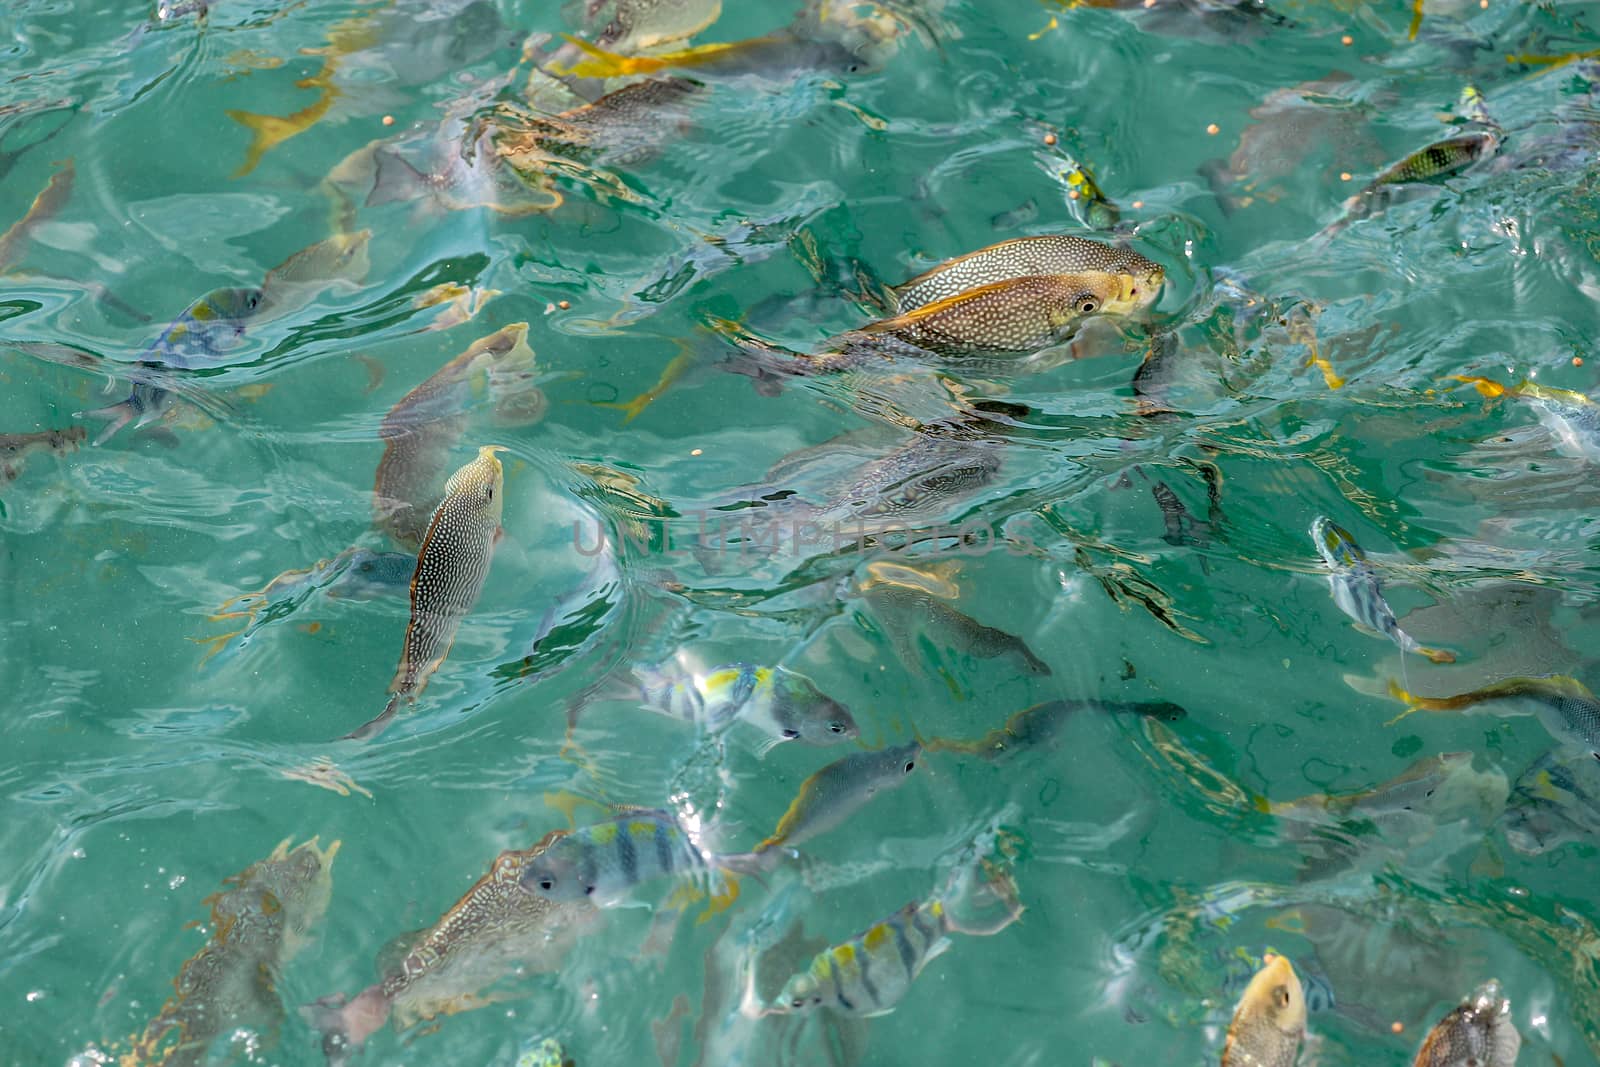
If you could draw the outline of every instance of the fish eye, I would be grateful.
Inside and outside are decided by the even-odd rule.
[[[812,1004],[820,1006],[822,1003],[822,999],[819,995],[812,998]]]
[[[839,721],[831,721],[828,725],[829,731],[836,734],[845,732],[845,727],[843,723]]]
[[[1079,300],[1077,304],[1077,309],[1080,313],[1087,314],[1095,312],[1099,307],[1098,301],[1092,297],[1086,297]]]
[[[796,998],[791,1001],[791,1007],[798,1009],[804,1007],[805,1003],[804,999],[800,998]]]
[[[781,731],[782,736],[787,739],[794,739],[799,737],[800,735],[799,731],[790,728],[786,728]]]
[[[595,893],[596,886],[592,885],[585,886],[585,893],[587,896],[591,896]]]
[[[1288,989],[1282,985],[1274,988],[1274,999],[1277,1005],[1280,1009],[1288,1007],[1291,998]]]
[[[492,503],[494,498],[494,490],[492,486],[488,486],[485,491],[485,496],[486,502]]]
[[[910,773],[914,770],[916,765],[914,760],[907,761],[904,767],[904,773]]]
[[[546,891],[554,890],[555,882],[552,878],[546,877],[547,878],[540,879],[538,883],[540,889]]]

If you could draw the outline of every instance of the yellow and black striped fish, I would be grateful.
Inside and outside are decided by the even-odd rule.
[[[499,446],[480,447],[478,457],[455,472],[446,484],[444,498],[434,513],[421,545],[411,583],[411,614],[397,671],[390,686],[391,699],[381,714],[346,737],[363,741],[383,732],[402,704],[414,702],[449,652],[460,622],[481,592],[499,536],[503,505],[503,468],[495,453],[502,450]]]

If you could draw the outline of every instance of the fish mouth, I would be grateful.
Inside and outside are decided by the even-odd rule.
[[[1138,275],[1122,273],[1115,276],[1113,290],[1103,311],[1126,313],[1142,310],[1155,302],[1164,281],[1164,270],[1159,268]]]

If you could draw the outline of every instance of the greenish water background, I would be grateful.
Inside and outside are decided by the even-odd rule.
[[[1191,713],[1170,733],[1249,792],[1277,800],[1386,782],[1419,755],[1465,750],[1512,779],[1551,743],[1534,718],[1417,716],[1385,728],[1398,706],[1346,684],[1398,671],[1394,646],[1356,634],[1332,605],[1304,530],[1330,513],[1388,565],[1397,610],[1445,605],[1416,635],[1463,653],[1457,667],[1406,664],[1414,688],[1453,693],[1507,673],[1565,672],[1595,683],[1597,496],[1592,467],[1552,454],[1528,410],[1440,387],[1456,372],[1592,388],[1595,283],[1592,169],[1482,171],[1317,246],[1308,243],[1360,177],[1433,138],[1465,81],[1477,80],[1516,152],[1555,128],[1554,107],[1585,99],[1564,71],[1535,78],[1502,58],[1528,41],[1592,47],[1589,6],[1492,3],[1488,9],[1433,9],[1414,43],[1400,7],[1285,6],[1294,27],[1214,30],[1177,15],[951,2],[879,70],[719,81],[659,153],[621,169],[639,198],[520,219],[369,208],[373,270],[360,292],[329,295],[264,332],[261,359],[206,381],[223,417],[180,424],[175,443],[124,432],[103,447],[38,459],[0,494],[7,753],[0,761],[0,1063],[52,1064],[141,1028],[204,937],[202,899],[286,836],[343,840],[321,936],[280,977],[285,1004],[364,987],[387,940],[431,923],[507,848],[524,848],[563,822],[541,794],[560,787],[655,806],[695,741],[668,721],[607,706],[584,723],[600,782],[560,758],[564,700],[597,670],[594,656],[537,683],[508,678],[553,602],[584,579],[571,524],[595,522],[567,461],[602,461],[628,470],[686,515],[761,477],[779,458],[863,425],[799,389],[763,398],[739,375],[695,373],[630,424],[594,404],[647,389],[706,313],[740,318],[795,347],[861,323],[857,309],[817,287],[786,243],[797,231],[893,280],[1012,234],[1072,227],[1059,182],[1036,162],[1039,120],[1061,128],[1170,274],[1157,316],[1196,345],[1213,271],[1224,267],[1262,294],[1322,302],[1321,348],[1349,384],[1333,393],[1281,332],[1260,332],[1236,361],[1186,360],[1178,420],[1137,420],[1128,384],[1138,353],[1078,362],[1008,383],[1003,395],[1032,409],[993,484],[942,514],[1029,538],[1043,553],[968,559],[961,576],[963,611],[1023,636],[1055,671],[1042,680],[941,649],[944,665],[903,666],[857,608],[774,591],[770,566],[707,576],[686,558],[629,560],[688,582],[691,644],[710,662],[784,660],[853,708],[868,741],[982,733],[1022,706],[1050,698],[1172,699]],[[1513,852],[1486,818],[1438,833],[1452,848],[1367,843],[1357,870],[1305,878],[1305,849],[1172,767],[1154,726],[1081,715],[1057,747],[999,767],[941,756],[812,850],[833,882],[804,913],[806,932],[837,942],[933,887],[971,827],[1014,801],[1032,847],[1017,873],[1028,915],[1000,937],[959,939],[893,1014],[870,1022],[864,1063],[1215,1063],[1246,953],[1338,954],[1275,920],[1296,904],[1346,904],[1334,945],[1375,944],[1361,975],[1330,975],[1335,1003],[1371,1005],[1380,1029],[1333,1010],[1313,1012],[1319,1064],[1405,1064],[1432,1019],[1488,975],[1506,985],[1532,1063],[1595,1064],[1600,1042],[1594,839],[1531,858]],[[399,130],[516,62],[522,35],[569,26],[545,5],[503,4],[504,46],[421,87],[372,70],[368,92],[237,179],[247,137],[225,108],[284,113],[303,107],[327,29],[364,6],[320,2],[284,11],[218,2],[204,33],[116,4],[8,3],[3,104],[63,101],[8,127],[0,152],[57,131],[4,173],[0,222],[20,217],[61,158],[76,161],[75,196],[29,247],[20,269],[106,285],[152,320],[137,324],[64,281],[9,276],[0,303],[4,339],[67,342],[129,361],[193,299],[219,285],[247,283],[327,231],[315,180],[394,117]],[[508,446],[506,530],[489,585],[417,712],[341,766],[375,797],[339,797],[280,776],[380,709],[406,619],[401,601],[315,602],[201,666],[218,603],[366,538],[379,419],[400,396],[484,332],[528,319],[551,410],[535,427],[499,429],[481,411],[467,439]],[[682,992],[697,1006],[715,924],[683,923],[670,953],[641,955],[647,915],[625,908],[526,999],[455,1017],[412,1042],[379,1033],[365,1063],[507,1063],[526,1037],[555,1033],[583,1064],[655,1062],[650,1027]],[[1287,170],[1281,199],[1223,215],[1197,167],[1230,151],[1265,94],[1336,70],[1355,78],[1372,154],[1348,165],[1317,153]],[[0,356],[0,432],[56,427],[100,403],[101,378],[10,350]],[[735,842],[755,842],[827,754],[785,745],[761,759],[735,743],[726,813]],[[1219,467],[1226,524],[1202,545],[1168,545],[1145,478],[1164,478],[1198,517],[1206,492],[1188,459]],[[420,335],[402,297],[445,278],[504,290],[472,324]],[[1153,584],[1195,641],[1107,594],[1082,561]],[[732,40],[784,24],[788,5],[744,4],[702,39]],[[317,1064],[316,1038],[293,1013],[258,1063]],[[283,59],[281,68],[231,76],[243,50]],[[1538,592],[1526,609],[1496,611],[1512,589]]]

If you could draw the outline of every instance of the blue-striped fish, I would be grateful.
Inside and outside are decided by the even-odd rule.
[[[1406,703],[1411,710],[1456,711],[1484,702],[1524,699],[1533,705],[1547,730],[1558,739],[1585,749],[1600,759],[1600,699],[1582,683],[1568,676],[1552,676],[1540,678],[1509,678],[1474,691],[1443,697],[1424,697],[1409,692],[1390,680],[1389,693]]]
[[[808,969],[790,978],[774,1003],[766,1008],[767,1013],[803,1012],[821,1008],[868,1017],[887,1013],[899,1003],[923,968],[951,945],[947,935],[951,928],[943,902],[937,898],[919,903],[913,901],[843,944],[830,947],[816,956]]]
[[[645,709],[693,724],[709,732],[720,732],[740,721],[756,726],[777,741],[798,740],[814,745],[832,745],[857,738],[859,730],[848,710],[818,690],[810,678],[783,667],[764,667],[744,662],[716,667],[701,673],[670,662],[656,667],[633,667],[637,688],[630,694]]]
[[[1319,554],[1330,570],[1329,581],[1334,603],[1361,627],[1392,640],[1402,651],[1420,654],[1437,663],[1455,662],[1454,654],[1446,650],[1425,647],[1401,629],[1392,609],[1384,598],[1377,574],[1350,533],[1325,516],[1319,516],[1311,523],[1311,536]]]
[[[1263,965],[1247,987],[1237,1006],[1228,1030],[1221,1061],[1222,1067],[1293,1067],[1304,1035],[1306,1023],[1306,1005],[1301,985],[1289,960],[1281,955],[1267,954]]]
[[[1473,995],[1442,1018],[1428,1034],[1414,1061],[1413,1067],[1514,1067],[1522,1040],[1511,1019],[1509,1002],[1501,997],[1501,987],[1491,979],[1478,988]]]
[[[390,687],[391,698],[381,714],[346,737],[350,739],[369,739],[384,730],[403,704],[414,702],[449,652],[460,623],[481,592],[490,567],[494,547],[502,534],[500,523],[503,512],[503,467],[495,454],[501,446],[481,446],[478,457],[455,472],[446,484],[445,493],[424,535],[411,582],[411,612],[399,663]]]
[[[805,780],[772,834],[756,848],[756,855],[781,846],[793,846],[824,833],[840,824],[879,793],[902,786],[916,768],[923,748],[919,741],[877,750],[851,754],[825,766]]]
[[[644,883],[668,876],[685,881],[691,888],[708,890],[715,906],[725,906],[738,896],[737,882],[720,867],[729,861],[742,866],[741,858],[714,856],[703,850],[670,812],[640,808],[554,836],[542,853],[528,862],[520,878],[523,887],[554,901],[612,902]]]

